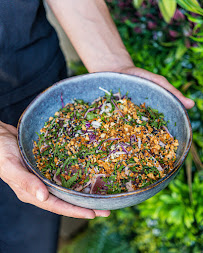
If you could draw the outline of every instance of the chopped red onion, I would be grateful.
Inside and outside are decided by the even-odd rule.
[[[62,106],[63,109],[65,106],[64,104],[62,92],[61,93],[61,97],[60,95]]]
[[[102,104],[96,109],[100,109],[101,108],[103,104]]]
[[[141,146],[141,140],[142,139],[138,138],[138,147],[140,150]]]
[[[152,156],[151,157],[152,159],[155,163],[155,167],[160,171],[164,170],[163,169],[158,161]]]
[[[172,139],[173,137],[170,133],[167,127],[163,125],[164,126],[162,126],[165,130],[170,136]]]
[[[130,142],[132,143],[134,139],[134,142],[138,141],[136,140],[136,136],[134,135],[133,134],[130,138]]]
[[[119,150],[116,149],[112,151],[107,155],[107,156],[101,159],[102,160],[104,161],[105,160],[108,158],[109,158],[110,155],[117,152]],[[124,153],[123,151],[122,153]]]
[[[125,173],[128,177],[129,173],[129,169],[127,165],[125,168]]]
[[[93,182],[91,186],[90,193],[91,194],[95,194],[99,192],[99,189],[97,188],[102,188],[104,187],[104,183],[106,183],[102,180],[101,179],[102,177],[106,177],[106,175],[104,174],[97,174],[92,178]]]
[[[101,100],[101,97],[100,97],[96,99],[91,103],[93,104]]]
[[[104,141],[110,141],[108,140],[112,141],[117,140],[122,138],[109,138]]]
[[[144,116],[143,116],[141,116],[141,120],[146,121],[150,120],[146,117]]]
[[[121,96],[120,92],[113,94],[113,96],[119,98],[117,99],[121,100]]]
[[[102,123],[97,121],[94,121],[91,123],[94,128],[96,128],[96,129],[100,127]]]
[[[90,187],[83,188],[82,192],[85,193],[90,193],[90,191],[91,187],[89,186]]]
[[[104,140],[102,144],[105,142],[107,141],[112,141],[117,140],[122,138],[109,138],[105,140],[105,141]],[[101,150],[102,149],[102,145],[101,146],[100,143],[102,142],[102,141],[98,144],[100,145],[99,147],[98,150]]]
[[[83,189],[79,190],[85,193],[89,193],[90,192],[91,184],[93,183],[91,179],[81,188]],[[76,190],[76,189],[75,188],[75,190]],[[86,191],[86,189],[87,189],[87,190]]]
[[[85,123],[86,128],[88,128],[92,125],[88,122]]]
[[[159,141],[159,145],[162,147],[165,147],[166,146],[163,142]]]
[[[61,179],[60,175],[56,175],[56,174],[55,172],[53,179],[58,185],[62,185]]]
[[[110,95],[112,94],[108,91],[100,87],[98,88],[103,91],[109,95]]]
[[[131,147],[131,145],[127,143],[121,142],[122,143],[118,143],[118,145],[121,144],[124,146]]]
[[[98,108],[91,108],[87,110],[84,116],[85,119],[87,115],[87,113],[88,113],[97,109]]]
[[[81,191],[83,189],[82,185],[77,184],[71,189],[77,191]]]
[[[111,101],[114,105],[118,111],[121,116],[124,117],[122,113],[121,113],[119,109],[112,99],[111,100]]]
[[[119,155],[126,154],[126,152],[119,151],[114,153],[116,154],[114,155]]]
[[[132,185],[132,181],[130,179],[130,181],[126,183],[126,187],[129,193],[130,192],[134,191],[134,189]]]
[[[128,152],[120,142],[119,144],[125,153],[128,154]]]
[[[94,134],[90,134],[92,135],[89,135],[90,142],[96,141],[96,136]]]

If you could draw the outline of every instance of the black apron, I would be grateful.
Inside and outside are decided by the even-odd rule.
[[[54,30],[47,20],[42,2],[39,0],[0,0],[0,120],[6,123],[16,126],[20,115],[30,102],[42,91],[57,81],[66,78],[66,66],[64,58],[60,49],[57,36]],[[0,178],[0,253],[49,253],[56,252],[58,230],[59,216],[49,212],[19,201],[11,189]]]

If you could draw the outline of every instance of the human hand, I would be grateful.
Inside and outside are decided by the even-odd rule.
[[[67,217],[84,218],[92,219],[97,216],[101,216],[106,217],[110,214],[110,211],[98,210],[93,210],[87,209],[70,204],[65,202],[50,194],[49,193],[47,188],[44,183],[33,174],[28,171],[24,166],[18,149],[16,135],[17,137],[17,129],[0,121],[0,178],[6,183],[10,186],[17,196],[22,202],[29,203],[38,207],[60,215],[69,216]]]
[[[123,68],[115,70],[114,71],[114,72],[118,72],[128,74],[134,75],[145,78],[152,81],[160,86],[164,87],[166,89],[175,95],[182,103],[186,108],[187,109],[189,109],[193,107],[195,103],[194,102],[194,101],[188,98],[187,98],[178,90],[172,85],[168,82],[166,78],[160,75],[155,74],[146,70],[136,67],[126,67],[128,68]]]

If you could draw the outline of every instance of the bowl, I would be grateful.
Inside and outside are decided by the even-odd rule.
[[[94,209],[109,210],[118,209],[138,204],[153,196],[166,187],[169,183],[176,176],[188,153],[191,145],[192,137],[192,131],[190,121],[186,109],[175,96],[165,89],[146,79],[135,76],[118,73],[108,72],[102,72],[100,73],[95,73],[82,75],[65,79],[55,84],[47,89],[36,97],[25,110],[21,116],[18,123],[18,144],[21,155],[27,168],[45,183],[50,193],[65,201],[78,206]],[[115,94],[120,88],[121,94],[126,94],[127,90],[131,98],[134,103],[139,105],[144,102],[153,108],[158,110],[164,114],[166,122],[169,120],[168,126],[169,132],[179,140],[179,146],[177,152],[177,158],[173,170],[163,178],[152,184],[144,188],[136,190],[132,192],[106,195],[88,194],[79,192],[59,186],[45,178],[40,172],[36,166],[34,156],[32,152],[33,146],[33,141],[36,141],[38,137],[36,133],[40,131],[46,121],[57,111],[62,107],[61,96],[62,95],[64,103],[72,102],[73,99],[82,99],[87,102],[91,102],[100,96],[104,96],[104,92],[98,88],[101,87],[107,90],[112,90]]]

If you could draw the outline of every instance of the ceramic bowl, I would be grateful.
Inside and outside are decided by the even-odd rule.
[[[192,139],[192,133],[190,121],[186,110],[179,100],[169,92],[163,88],[148,80],[135,76],[117,73],[107,72],[89,74],[73,77],[63,80],[55,84],[43,92],[34,99],[26,109],[19,120],[18,127],[18,143],[20,152],[27,168],[43,181],[52,194],[65,201],[78,206],[94,209],[112,210],[126,207],[138,204],[153,196],[166,187],[169,183],[177,174],[189,151]],[[36,141],[38,137],[36,133],[40,131],[46,121],[57,111],[62,107],[61,98],[61,93],[65,104],[72,101],[73,98],[82,99],[87,102],[91,102],[100,96],[104,96],[104,92],[98,88],[101,87],[107,90],[111,89],[115,93],[120,89],[122,95],[128,91],[131,98],[134,103],[139,105],[145,102],[147,106],[157,109],[165,115],[165,120],[170,122],[168,125],[169,132],[179,140],[179,146],[177,152],[177,159],[173,170],[163,178],[147,187],[131,192],[107,195],[87,194],[79,192],[59,186],[50,181],[42,175],[36,166],[34,157],[32,152],[33,146],[33,141]]]

